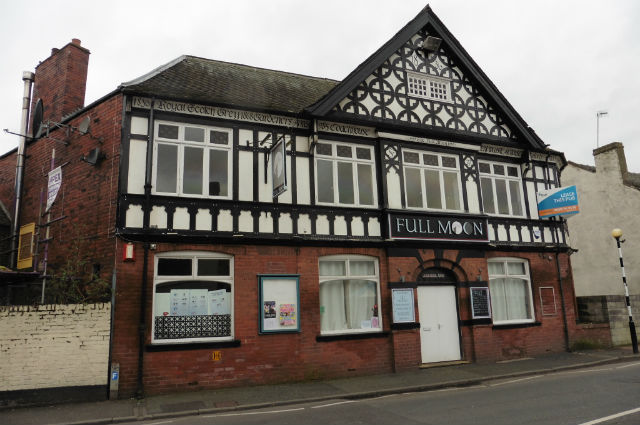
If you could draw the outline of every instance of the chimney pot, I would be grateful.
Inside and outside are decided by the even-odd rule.
[[[73,38],[72,40],[72,44],[79,46],[81,45],[81,40],[76,38]]]

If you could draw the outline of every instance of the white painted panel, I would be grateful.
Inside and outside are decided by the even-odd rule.
[[[552,243],[553,239],[553,237],[550,227],[549,229],[548,227],[544,229],[544,237],[545,243]]]
[[[500,241],[506,241],[507,239],[507,232],[505,226],[501,225],[498,225],[498,231],[497,240]]]
[[[346,236],[348,234],[347,231],[347,225],[346,220],[344,216],[336,216],[334,222],[334,235]]]
[[[380,223],[377,218],[370,218],[368,224],[368,228],[369,236],[374,237],[380,237],[381,235],[381,228]]]
[[[148,119],[141,117],[132,117],[131,122],[131,134],[144,135],[148,135]]]
[[[352,221],[351,222],[351,230],[352,236],[364,236],[364,224],[361,217],[353,217]]]
[[[253,201],[253,152],[239,151],[239,168],[238,179],[239,189],[238,196],[241,201]]]
[[[430,286],[418,286],[417,290],[420,330],[421,352],[422,363],[426,363],[459,360],[461,357],[459,341],[458,319],[457,314],[455,290],[455,286]]]
[[[523,227],[522,230],[522,242],[528,243],[532,242],[531,238],[531,234],[528,228]]]
[[[527,196],[529,205],[530,213],[532,219],[539,219],[537,204],[537,200],[535,186],[534,182],[527,182]]]
[[[129,205],[126,214],[125,223],[125,227],[130,228],[143,228],[143,213],[141,205]]]
[[[391,168],[387,174],[387,192],[388,198],[389,208],[400,209],[402,208],[401,199],[401,192],[400,179],[398,174]]]
[[[159,229],[167,229],[167,214],[163,206],[153,206],[152,210],[150,214],[150,226],[154,226]]]
[[[496,241],[496,235],[494,229],[494,227],[490,225],[488,225],[488,230],[489,240],[492,241]]]
[[[240,129],[239,132],[239,140],[238,142],[240,146],[253,146],[253,131],[244,129]]]
[[[301,205],[310,205],[310,177],[309,158],[300,157],[296,157],[297,175],[296,177],[297,181],[297,203]]]
[[[274,231],[273,224],[273,218],[271,213],[269,212],[262,212],[259,217],[259,232],[262,233],[271,233],[271,235]]]
[[[307,153],[309,152],[309,137],[300,136],[296,136],[296,140],[295,147],[296,145],[296,150],[299,151]]]
[[[259,153],[258,166],[258,176],[259,198],[260,202],[273,202],[272,193],[271,173],[268,172],[265,179],[265,173],[264,175],[265,165],[264,163],[265,159],[265,153]]]
[[[278,225],[280,234],[292,234],[293,232],[293,221],[290,214],[288,213],[281,213],[279,219]]]
[[[182,207],[178,207],[175,211],[173,219],[173,229],[180,230],[189,230],[189,223],[190,219],[188,209]]]
[[[308,214],[300,214],[298,218],[297,226],[298,228],[298,234],[311,234],[312,227],[310,218]]]
[[[198,209],[198,212],[196,216],[196,230],[211,231],[212,229],[211,222],[212,224],[212,217],[209,209]]]
[[[319,215],[317,216],[316,225],[316,233],[319,235],[329,235],[329,223],[328,219],[326,215]]]
[[[251,214],[251,211],[241,211],[239,218],[238,224],[238,228],[240,232],[253,232],[253,218]]]
[[[477,214],[481,212],[480,205],[480,196],[479,196],[477,183],[474,181],[467,181],[465,185],[466,187],[468,202],[469,213]]]
[[[220,209],[218,216],[218,229],[216,230],[223,231],[233,231],[233,218],[230,210],[224,210]]]
[[[516,242],[520,242],[520,237],[519,237],[517,228],[515,225],[511,225],[510,224],[509,229],[510,240]]]
[[[131,194],[144,194],[145,173],[146,165],[146,149],[147,145],[146,141],[136,140],[130,140],[129,153],[129,165],[127,191]]]

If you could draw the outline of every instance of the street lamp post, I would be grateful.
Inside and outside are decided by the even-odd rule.
[[[629,318],[629,326],[632,345],[633,351],[634,354],[638,354],[638,345],[636,332],[635,325],[633,319],[627,282],[626,279],[621,246],[621,242],[625,242],[620,240],[623,234],[621,229],[617,228],[610,233],[616,240],[619,256],[622,273],[622,278],[625,291],[626,304],[628,312]]]

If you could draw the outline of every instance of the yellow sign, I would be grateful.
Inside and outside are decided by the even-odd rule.
[[[212,354],[212,361],[221,361],[222,359],[222,355],[221,351],[213,351]]]
[[[26,224],[28,225],[21,226],[19,234],[19,242],[17,264],[17,269],[23,269],[32,267],[33,247],[34,236],[35,228],[35,223]]]

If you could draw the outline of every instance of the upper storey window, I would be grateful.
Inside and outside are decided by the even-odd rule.
[[[451,81],[445,78],[437,77],[422,73],[407,72],[407,81],[408,93],[410,96],[439,101],[444,102],[451,103]]]
[[[344,143],[323,141],[316,145],[315,156],[315,166],[316,200],[318,204],[354,206],[372,207],[377,204],[376,194],[374,149],[370,146],[348,144]]]
[[[201,197],[230,198],[231,194],[232,158],[231,152],[232,146],[232,129],[157,121],[155,127],[154,159],[153,176],[153,193],[171,195]]]
[[[488,214],[508,216],[524,216],[522,187],[520,169],[517,165],[498,163],[483,161],[479,161],[479,168],[482,198],[484,212]]]
[[[408,150],[404,149],[403,156],[406,204],[408,208],[458,211],[462,210],[461,194],[462,192],[458,156],[440,154],[428,152]]]

